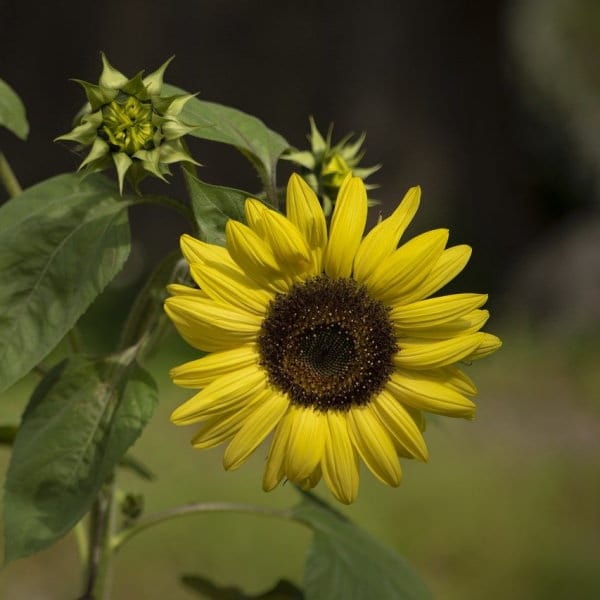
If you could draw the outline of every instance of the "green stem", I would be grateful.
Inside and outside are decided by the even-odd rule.
[[[239,503],[219,502],[206,502],[204,503],[194,503],[165,510],[142,518],[129,528],[122,531],[113,538],[111,547],[115,551],[119,549],[124,543],[134,536],[146,529],[153,526],[172,519],[194,514],[220,512],[233,512],[248,513],[266,516],[273,516],[286,519],[293,519],[292,511],[288,509],[278,509],[270,507]]]
[[[112,552],[111,541],[115,524],[115,512],[114,485],[112,481],[106,483],[98,495],[94,503],[90,517],[90,540],[88,556],[88,567],[84,592],[79,600],[107,600],[110,596],[110,591],[112,576]]]
[[[179,201],[167,197],[152,195],[146,195],[133,203],[135,204],[151,204],[171,209],[177,212],[184,217],[185,220],[189,222],[192,227],[196,227],[194,217],[191,208]]]
[[[22,193],[22,189],[13,171],[1,150],[0,153],[0,180],[8,193],[10,198],[12,198]]]

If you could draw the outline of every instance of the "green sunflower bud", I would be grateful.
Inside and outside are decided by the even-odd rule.
[[[164,72],[172,59],[168,60],[150,75],[144,77],[142,71],[129,79],[110,64],[105,55],[101,53],[103,68],[98,85],[75,79],[84,89],[88,102],[77,118],[77,124],[72,131],[55,139],[77,142],[82,146],[92,146],[79,168],[87,173],[107,169],[113,164],[116,170],[121,194],[125,177],[136,187],[145,176],[150,174],[164,180],[170,172],[169,165],[176,162],[188,162],[198,164],[189,154],[181,138],[195,128],[180,121],[178,117],[185,104],[193,95],[161,96]]]
[[[360,135],[356,140],[351,142],[352,134],[347,135],[335,145],[331,145],[332,127],[330,127],[325,139],[320,132],[311,116],[310,121],[311,132],[307,136],[312,149],[304,151],[293,149],[281,157],[295,163],[301,167],[301,174],[318,196],[320,200],[326,215],[330,214],[342,183],[348,174],[365,179],[379,169],[381,165],[366,168],[358,166],[364,155],[361,149],[365,139],[365,134]],[[376,188],[377,185],[364,185],[367,190]],[[376,200],[369,199],[369,205],[377,204]]]

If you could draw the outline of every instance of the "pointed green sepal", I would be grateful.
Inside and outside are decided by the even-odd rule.
[[[99,85],[102,87],[110,88],[115,90],[121,88],[128,82],[128,78],[122,73],[113,67],[108,60],[105,54],[101,51],[101,57],[103,65],[103,69],[99,81]]]
[[[92,147],[89,153],[85,159],[79,167],[79,170],[83,169],[84,167],[108,154],[110,150],[108,143],[101,138],[96,137],[93,142]]]
[[[159,95],[162,89],[164,73],[167,68],[174,58],[172,55],[168,60],[163,63],[158,69],[144,78],[143,82],[147,90],[150,95]]]
[[[112,158],[116,168],[117,172],[119,187],[119,191],[122,196],[123,190],[123,184],[125,176],[127,172],[131,166],[133,161],[126,153],[122,152],[112,153]]]

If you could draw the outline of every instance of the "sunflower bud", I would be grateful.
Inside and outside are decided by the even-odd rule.
[[[75,79],[84,89],[88,102],[77,119],[77,124],[72,131],[55,139],[78,142],[81,146],[91,146],[89,153],[79,167],[87,172],[103,170],[115,164],[121,194],[125,175],[135,187],[148,173],[164,180],[166,175],[170,174],[169,165],[176,162],[187,162],[198,164],[188,153],[181,138],[195,128],[180,121],[178,117],[185,104],[193,95],[161,96],[164,72],[172,59],[167,60],[160,68],[144,78],[142,71],[130,79],[114,68],[102,53],[103,68],[98,85]]]
[[[299,165],[303,177],[319,197],[326,215],[330,214],[334,203],[342,183],[348,174],[365,179],[379,169],[381,165],[360,169],[359,164],[364,155],[361,149],[365,139],[365,134],[360,135],[355,141],[351,141],[352,133],[346,136],[333,147],[331,142],[332,128],[331,126],[325,139],[320,132],[311,116],[310,121],[311,132],[307,136],[312,150],[305,151],[293,150],[287,153],[284,158]],[[365,185],[367,190],[378,187],[374,185]],[[370,199],[370,205],[377,202]]]

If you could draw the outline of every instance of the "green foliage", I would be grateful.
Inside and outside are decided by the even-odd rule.
[[[234,146],[248,158],[256,167],[264,182],[273,182],[277,160],[290,145],[282,136],[268,128],[261,120],[236,109],[215,103],[201,100],[194,97],[187,102],[180,114],[181,119],[186,123],[196,127],[188,133],[198,138],[220,142]],[[174,86],[165,84],[162,91],[171,94],[187,94],[184,90]]]
[[[26,117],[25,108],[19,97],[11,87],[4,81],[0,78],[0,125],[7,128],[24,141],[27,137],[29,132],[29,125]]]
[[[314,536],[305,567],[305,592],[307,600],[329,600],[336,598],[363,600],[369,598],[380,600],[431,600],[431,595],[419,578],[399,555],[373,538],[339,513],[311,494],[303,493],[303,501],[293,509],[293,517],[313,528]]]
[[[191,200],[193,212],[203,240],[213,244],[225,246],[225,223],[231,218],[241,222],[245,222],[244,209],[244,201],[252,195],[236,189],[207,184],[186,171],[185,174]]]
[[[303,600],[304,596],[301,590],[292,583],[286,580],[279,580],[274,587],[267,591],[254,595],[247,594],[237,587],[218,586],[208,579],[200,576],[184,575],[181,581],[190,589],[199,592],[200,597],[212,600]]]
[[[149,420],[157,401],[157,389],[152,377],[135,363],[135,348],[105,360],[90,360],[77,355],[65,360],[52,370],[37,387],[23,416],[23,421],[17,436],[6,480],[4,510],[6,562],[37,552],[51,544],[71,529],[88,511],[102,485],[127,450],[135,441]]]
[[[93,301],[120,270],[129,254],[130,238],[126,203],[121,200],[113,184],[97,174],[82,181],[79,175],[64,173],[32,187],[0,207],[0,304],[3,308],[0,314],[0,391],[5,389],[36,366],[61,340]]]

